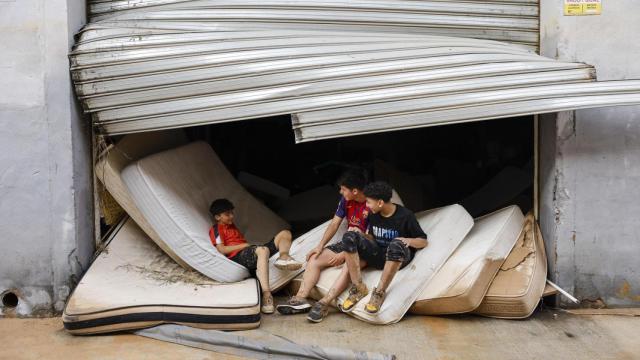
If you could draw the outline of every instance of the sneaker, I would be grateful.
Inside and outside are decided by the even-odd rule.
[[[373,314],[377,313],[380,309],[385,297],[385,291],[374,288],[372,295],[368,303],[365,307],[365,311],[369,313]]]
[[[349,290],[349,294],[346,300],[342,304],[340,308],[344,312],[351,312],[354,308],[357,303],[369,293],[367,287],[363,282],[359,285],[352,285]]]
[[[298,262],[292,258],[287,259],[279,258],[275,261],[274,266],[277,268],[281,270],[293,271],[298,270],[302,267],[302,263]]]
[[[319,301],[314,304],[309,313],[307,317],[308,320],[312,322],[317,323],[321,322],[327,316],[329,312],[329,306]]]
[[[290,315],[309,312],[311,308],[311,304],[304,298],[293,296],[285,304],[281,304],[276,307],[276,309],[280,314],[285,315]]]
[[[273,296],[269,293],[263,293],[262,296],[261,308],[261,312],[265,314],[270,314],[274,313],[274,303]]]

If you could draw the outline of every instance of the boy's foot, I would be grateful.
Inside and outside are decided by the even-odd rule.
[[[274,266],[277,268],[281,270],[293,271],[298,270],[302,267],[302,263],[299,262],[290,257],[286,258],[282,257],[280,257],[275,261]]]
[[[276,309],[280,314],[285,315],[290,315],[309,312],[311,308],[311,304],[304,298],[293,296],[285,304],[281,304],[276,307]]]
[[[380,309],[385,297],[385,291],[374,288],[372,295],[368,303],[365,307],[365,311],[372,314],[377,313]]]
[[[308,320],[312,322],[317,323],[321,322],[328,314],[329,310],[329,306],[319,301],[313,305],[313,306],[307,317]]]
[[[261,308],[261,312],[265,314],[270,314],[274,313],[274,302],[273,297],[271,293],[263,293],[262,296]]]
[[[351,312],[354,308],[357,303],[368,294],[368,290],[366,285],[363,282],[358,285],[353,284],[349,290],[349,294],[347,299],[343,302],[340,308],[344,312]]]

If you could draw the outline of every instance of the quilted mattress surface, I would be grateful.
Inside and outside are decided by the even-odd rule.
[[[260,320],[260,304],[259,287],[256,280],[250,279],[231,284],[216,282],[195,271],[184,269],[172,260],[129,218],[115,228],[110,236],[106,247],[87,271],[70,297],[63,314],[63,324],[68,331],[78,334],[88,334],[142,328],[163,323],[181,323],[199,327],[222,329],[246,329],[258,327]]]
[[[422,293],[429,282],[459,245],[472,228],[473,224],[473,219],[462,206],[455,204],[441,208],[421,212],[416,214],[419,223],[428,236],[429,242],[427,247],[417,252],[413,261],[403,269],[398,272],[387,290],[387,296],[378,314],[369,314],[364,310],[364,306],[368,301],[370,296],[366,297],[357,304],[355,308],[350,314],[364,321],[379,324],[387,324],[399,321]],[[341,266],[323,271],[316,288],[321,296],[327,293],[341,270]],[[382,271],[369,269],[364,269],[363,274],[363,280],[371,290],[378,284]],[[347,293],[346,291],[338,297],[338,303],[342,303],[346,299]]]
[[[487,215],[476,219],[473,228],[456,250],[432,279],[410,310],[413,313],[427,315],[462,313],[471,311],[479,306],[493,279],[518,239],[524,225],[524,216],[518,206],[510,206]]]

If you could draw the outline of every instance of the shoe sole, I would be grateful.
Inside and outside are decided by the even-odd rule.
[[[339,307],[339,309],[344,313],[351,313],[355,308],[360,301],[366,297],[369,293],[366,294],[357,301],[353,303],[355,304],[350,308],[348,310],[343,308],[341,304]]]
[[[278,264],[274,264],[275,267],[281,270],[288,271],[294,271],[298,270],[302,268],[302,264],[290,264],[284,265]]]
[[[318,320],[307,317],[307,320],[314,323],[319,323],[323,321],[324,319],[324,317]]]
[[[341,304],[339,307],[340,311],[344,313],[351,313],[355,308],[357,304],[356,302],[352,307],[348,309],[349,310],[343,308]]]
[[[293,315],[297,314],[306,313],[310,311],[311,307],[312,306],[307,304],[305,305],[296,306],[288,305],[279,305],[276,307],[276,311],[281,314],[284,315]]]
[[[273,314],[275,311],[276,310],[266,311],[262,309],[261,308],[261,313],[266,314]]]

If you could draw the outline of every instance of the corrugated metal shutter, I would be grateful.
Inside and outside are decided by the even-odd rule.
[[[107,20],[114,23],[145,24],[144,26],[163,27],[169,22],[179,23],[180,29],[205,30],[219,30],[220,26],[234,28],[272,29],[284,26],[302,29],[321,29],[331,26],[340,30],[356,29],[380,32],[418,33],[497,40],[522,44],[537,50],[539,35],[538,0],[485,0],[481,1],[459,0],[319,0],[315,1],[285,0],[118,0],[109,1],[95,0],[90,3],[91,21]]]
[[[71,56],[72,73],[78,96],[103,133],[118,134],[233,121],[274,115],[294,114],[293,123],[298,142],[356,134],[588,107],[639,103],[640,83],[632,81],[596,83],[594,69],[586,64],[561,62],[539,56],[525,46],[479,39],[438,36],[399,30],[413,28],[403,23],[390,26],[398,31],[380,31],[394,16],[395,5],[410,6],[459,5],[463,2],[370,1],[366,2],[322,1],[309,6],[297,1],[209,1],[131,0],[127,1],[94,1],[91,6],[95,18],[102,18],[85,27]],[[305,25],[313,18],[315,29],[298,27],[300,17],[269,22],[271,10],[306,11]],[[329,6],[337,7],[348,3],[341,11],[353,18],[360,15],[360,22],[336,25],[337,13],[327,17]],[[220,17],[230,8],[249,19],[243,23]],[[375,6],[375,11],[357,11],[358,7]],[[492,1],[494,5],[512,5],[517,2]],[[320,18],[328,22],[319,31]],[[518,6],[530,6],[531,2],[518,2]],[[259,5],[264,7],[262,12],[254,11]]]

